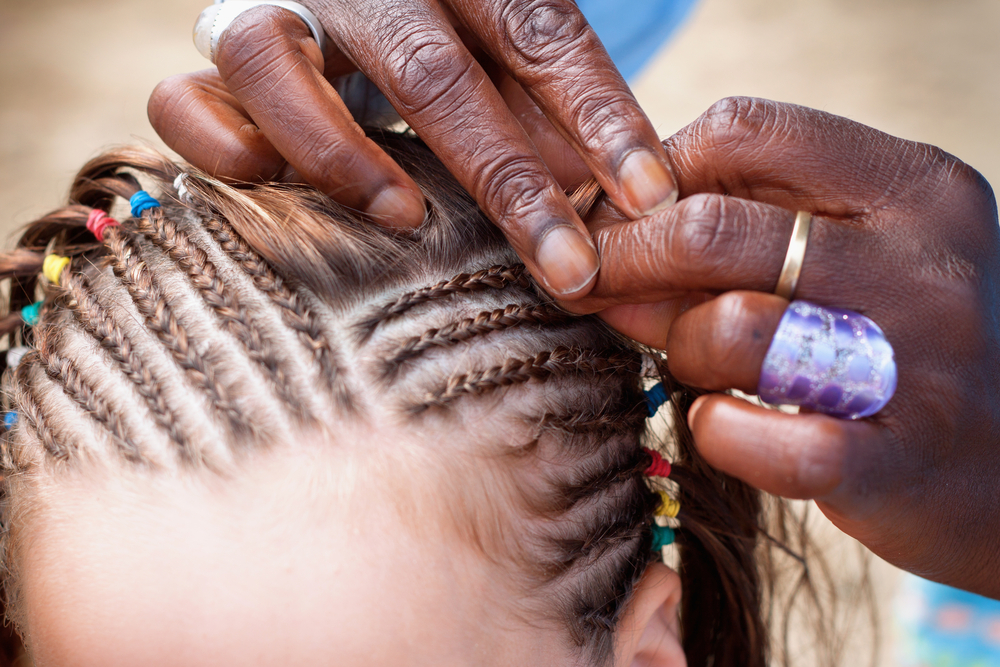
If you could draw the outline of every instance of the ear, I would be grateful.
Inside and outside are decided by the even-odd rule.
[[[616,658],[614,665],[642,667],[686,667],[686,659],[681,645],[678,608],[681,600],[681,587],[679,575],[674,570],[659,562],[650,565],[635,589],[632,599],[622,616],[616,636]]]

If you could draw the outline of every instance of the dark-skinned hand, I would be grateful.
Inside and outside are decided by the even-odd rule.
[[[988,183],[972,168],[938,148],[898,139],[846,119],[798,106],[748,99],[723,101],[665,143],[680,190],[680,203],[645,219],[630,221],[607,205],[589,219],[603,261],[599,279],[587,298],[566,305],[580,312],[606,308],[602,316],[622,333],[667,351],[670,369],[680,381],[699,388],[755,393],[764,356],[788,302],[773,294],[798,209],[814,213],[813,224],[795,299],[858,311],[880,324],[895,349],[900,379],[895,397],[871,420],[842,421],[819,414],[784,414],[718,392],[699,398],[688,415],[697,445],[710,464],[774,495],[813,499],[837,526],[889,562],[924,577],[1000,599],[1000,335],[1000,237],[996,201]]]
[[[217,69],[167,79],[154,91],[149,107],[151,123],[167,144],[194,165],[216,175],[242,180],[305,180],[343,204],[362,210],[390,225],[417,226],[424,218],[424,201],[412,179],[361,131],[330,81],[359,69],[378,87],[401,116],[432,149],[507,236],[535,276],[554,294],[568,299],[585,294],[592,287],[600,262],[589,235],[564,193],[564,187],[593,174],[620,209],[634,219],[671,204],[677,194],[659,138],[595,34],[571,0],[301,0],[320,20],[330,40],[323,54],[301,19],[289,10],[265,5],[242,13],[221,36],[216,52]],[[546,164],[562,166],[555,175]]]

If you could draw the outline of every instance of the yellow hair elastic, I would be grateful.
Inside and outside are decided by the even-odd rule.
[[[53,254],[51,254],[45,257],[43,264],[43,274],[48,281],[55,285],[59,285],[59,280],[63,271],[71,262],[70,258]]]
[[[675,518],[678,516],[681,506],[679,501],[672,498],[668,495],[666,491],[661,490],[657,491],[661,501],[660,506],[654,514],[659,517]]]

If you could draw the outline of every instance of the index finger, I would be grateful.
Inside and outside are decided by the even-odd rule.
[[[356,11],[325,11],[335,39],[385,95],[406,122],[436,154],[464,188],[473,195],[486,215],[501,229],[528,267],[549,291],[563,298],[575,298],[590,290],[600,262],[589,233],[488,76],[462,42],[439,8],[428,2],[391,3],[398,10],[372,15]],[[384,34],[384,40],[359,40],[357,35]]]
[[[792,210],[805,210],[840,218],[857,217],[875,208],[893,193],[896,178],[913,166],[928,163],[942,151],[932,147],[900,139],[848,119],[807,107],[746,97],[735,97],[718,101],[699,118],[665,142],[683,198],[698,193],[717,193],[766,203]]]
[[[220,74],[228,89],[278,152],[308,181],[342,204],[364,211],[393,225],[416,226],[425,217],[422,196],[415,182],[380,148],[364,134],[321,71],[323,64],[307,26],[294,14],[280,7],[260,6],[245,11],[221,34],[217,54],[217,62]]]

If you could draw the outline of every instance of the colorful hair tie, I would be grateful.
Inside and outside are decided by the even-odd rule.
[[[130,199],[131,213],[132,217],[140,217],[143,212],[150,209],[160,207],[160,202],[143,190],[138,190]]]
[[[672,497],[665,491],[661,490],[656,491],[660,498],[660,505],[654,516],[670,518],[675,518],[678,516],[681,506],[680,502]]]
[[[60,278],[62,273],[71,262],[70,258],[53,254],[46,256],[43,262],[43,274],[48,281],[55,285],[59,285]]]
[[[117,220],[107,215],[107,213],[100,209],[93,209],[90,213],[85,227],[96,237],[99,242],[103,242],[104,232],[107,227],[120,225]]]
[[[654,523],[652,526],[652,550],[658,552],[664,547],[673,544],[675,537],[675,533],[674,529],[666,526],[661,526]]]
[[[18,412],[7,412],[4,416],[4,424],[5,428],[9,430],[15,426],[18,420]]]
[[[651,457],[652,461],[649,467],[645,470],[644,475],[651,477],[669,477],[671,473],[671,463],[665,460],[659,452],[644,447],[644,451]]]
[[[29,326],[33,326],[37,325],[39,318],[41,309],[45,301],[39,301],[24,308],[21,311],[22,320]]]
[[[173,180],[173,188],[177,191],[178,197],[182,202],[188,203],[192,203],[192,198],[188,189],[186,186],[186,181],[189,176],[187,172],[182,172]]]
[[[649,417],[653,417],[661,406],[668,401],[667,393],[662,381],[644,392],[646,398],[648,413]]]
[[[30,349],[29,347],[19,346],[8,349],[6,356],[6,363],[9,368],[13,368],[17,367],[25,355]]]

